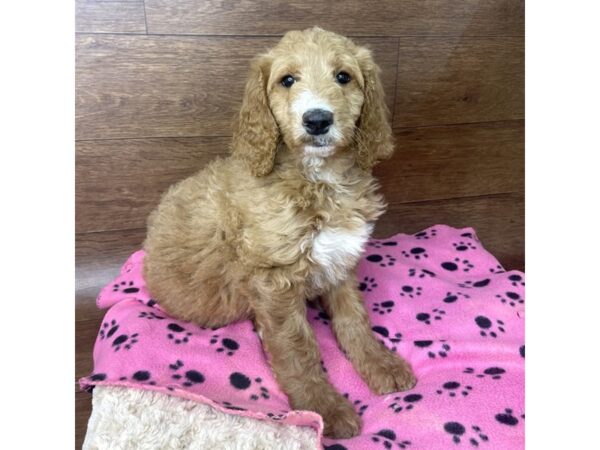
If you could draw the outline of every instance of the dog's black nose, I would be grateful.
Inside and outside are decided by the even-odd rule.
[[[304,113],[302,117],[303,121],[303,125],[307,132],[312,135],[318,135],[325,134],[333,123],[333,114],[332,112],[320,109],[311,109]]]

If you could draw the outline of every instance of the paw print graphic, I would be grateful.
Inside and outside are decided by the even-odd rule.
[[[431,230],[426,230],[419,232],[413,235],[419,240],[427,240],[436,236],[437,234],[437,230],[435,229],[429,229]]]
[[[470,242],[459,241],[459,242],[452,243],[453,246],[456,251],[460,251],[460,252],[477,249],[477,247]]]
[[[395,443],[400,449],[405,449],[411,445],[411,441],[403,440],[396,442],[397,436],[393,430],[389,429],[382,429],[372,435],[371,440],[376,443],[381,443],[385,449],[392,449]]]
[[[459,283],[458,287],[470,289],[471,288],[481,288],[486,286],[489,285],[490,281],[492,281],[488,278],[486,278],[481,280],[475,281],[470,281],[470,280],[463,283]]]
[[[489,268],[489,272],[493,274],[500,274],[505,272],[504,268],[500,265],[496,265],[495,267]]]
[[[231,385],[236,389],[241,391],[245,391],[252,386],[252,381],[249,377],[244,374],[240,372],[235,372],[230,375],[229,380]],[[270,395],[267,388],[259,385],[262,383],[262,379],[258,377],[254,379],[255,386],[259,389],[254,391],[254,393],[250,394],[249,399],[256,401],[257,400],[262,397],[264,399],[269,399]]]
[[[461,386],[460,382],[454,381],[448,381],[442,385],[442,388],[435,391],[437,394],[442,395],[446,394],[450,397],[456,397],[457,393],[460,393],[464,397],[468,396],[470,392],[473,388],[469,385]]]
[[[469,232],[465,232],[460,235],[462,237],[464,237],[475,240],[477,242],[479,242],[479,240],[477,236],[473,233]]]
[[[121,284],[114,284],[113,287],[113,292],[119,292],[127,294],[130,294],[139,292],[139,288],[135,287],[133,281],[123,281],[119,283]]]
[[[501,413],[495,414],[495,420],[504,425],[515,426],[519,423],[519,419],[513,413],[513,409],[507,408]],[[521,413],[520,418],[524,420],[525,419],[525,415]]]
[[[477,316],[474,320],[477,325],[480,329],[480,334],[483,338],[489,336],[493,338],[497,338],[498,334],[494,329],[495,327],[498,332],[505,333],[504,322],[500,320],[495,320],[496,324],[490,319],[484,316]]]
[[[363,278],[363,280],[359,283],[358,288],[360,291],[365,292],[370,292],[379,285],[376,283],[374,278],[368,276]]]
[[[422,288],[419,286],[415,287],[408,285],[403,285],[401,288],[400,296],[405,297],[414,298],[422,295]]]
[[[506,370],[500,367],[493,366],[495,367],[490,367],[485,369],[482,373],[476,374],[474,368],[470,367],[465,368],[463,373],[470,374],[474,374],[478,378],[484,378],[489,377],[496,380],[501,379],[502,375],[506,373]]]
[[[397,242],[393,241],[388,241],[374,240],[376,239],[369,241],[368,246],[370,246],[379,249],[385,247],[390,247],[397,246]]]
[[[511,282],[512,285],[516,287],[521,286],[525,286],[525,283],[522,276],[518,274],[512,274],[508,276],[508,278]]]
[[[387,254],[383,256],[378,254],[373,254],[366,257],[366,260],[373,263],[379,264],[380,267],[394,266],[396,262],[396,258],[392,256]]]
[[[314,315],[314,319],[324,324],[325,325],[329,325],[331,320],[330,316],[328,315],[326,311],[322,310],[321,309],[315,317]]]
[[[220,403],[226,408],[231,410],[246,411],[246,409],[242,407],[236,406],[227,401],[224,401]]]
[[[103,339],[112,337],[119,328],[119,326],[116,321],[114,319],[109,322],[104,322],[99,332],[100,340],[104,340]]]
[[[395,305],[395,302],[392,300],[387,300],[380,303],[377,302],[373,304],[373,306],[372,311],[380,314],[381,315],[387,314],[392,312]]]
[[[121,349],[129,350],[138,342],[137,338],[139,333],[134,333],[130,335],[124,334],[119,335],[115,338],[111,345],[114,349],[115,353]]]
[[[426,269],[422,269],[410,268],[408,273],[409,277],[413,277],[417,276],[419,278],[432,277],[432,278],[436,276],[437,275],[433,272]]]
[[[178,360],[174,363],[169,365],[169,369],[174,372],[171,377],[174,380],[176,380],[186,387],[190,387],[204,382],[205,378],[203,374],[196,370],[186,370],[183,374],[179,371],[183,368],[184,364],[181,360]]]
[[[388,405],[388,408],[392,409],[394,413],[398,413],[402,411],[408,411],[414,408],[414,404],[415,404],[423,399],[422,394],[414,393],[403,396],[397,396],[393,398],[393,402]]]
[[[406,258],[413,258],[417,260],[419,260],[423,258],[428,258],[429,256],[425,248],[419,247],[413,247],[408,251],[402,250],[402,255]]]
[[[521,296],[517,293],[510,291],[506,291],[504,295],[500,294],[495,295],[495,297],[499,299],[503,304],[508,304],[512,307],[514,307],[520,304],[524,304],[524,299],[520,297]]]
[[[210,345],[219,344],[215,350],[219,353],[224,352],[229,356],[233,356],[240,346],[238,342],[230,338],[223,338],[219,340],[220,336],[216,334],[211,337]]]
[[[469,299],[471,297],[467,294],[464,294],[460,292],[454,292],[456,293],[451,292],[447,292],[446,295],[442,301],[445,303],[453,303],[455,302],[461,297],[465,299]]]
[[[446,422],[444,425],[444,430],[452,436],[452,441],[456,444],[460,444],[462,439],[468,439],[469,443],[474,447],[478,447],[480,443],[486,442],[489,440],[488,436],[484,434],[480,427],[476,425],[472,425],[469,431],[467,431],[466,427],[462,424],[458,422]]]
[[[451,350],[451,346],[444,340],[441,340],[437,342],[430,340],[417,340],[412,343],[418,348],[427,349],[427,353],[428,357],[433,359],[437,356],[444,358],[446,358]]]
[[[163,320],[166,318],[163,316],[158,315],[152,311],[141,311],[138,316],[138,318],[144,318],[150,320]]]
[[[384,339],[379,339],[386,347],[390,348],[391,351],[395,352],[397,349],[394,344],[401,342],[402,338],[402,334],[397,332],[392,335],[389,330],[385,327],[381,326],[373,326],[372,330]],[[388,343],[386,346],[386,342]]]
[[[352,402],[353,405],[357,411],[358,415],[361,417],[368,407],[368,405],[363,403],[361,400],[357,399]],[[344,393],[343,395],[346,399],[350,400],[349,395],[349,393]]]
[[[422,312],[417,314],[416,317],[417,320],[426,324],[430,326],[432,319],[438,321],[443,319],[443,317],[446,313],[445,311],[437,308],[434,308],[431,312],[431,314]]]
[[[167,334],[167,338],[172,341],[176,344],[185,344],[189,342],[189,338],[193,333],[189,332],[183,327],[176,323],[170,323],[166,326],[169,331]]]
[[[449,261],[441,263],[441,267],[448,271],[455,271],[461,268],[465,272],[469,272],[474,266],[469,260],[465,259],[455,258],[454,261]]]
[[[141,383],[152,385],[156,385],[156,381],[152,380],[151,374],[150,371],[146,370],[138,370],[132,374],[131,379],[136,382]],[[118,379],[121,381],[127,381],[127,376],[123,376]]]

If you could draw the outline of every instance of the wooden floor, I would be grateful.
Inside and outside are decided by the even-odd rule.
[[[146,217],[166,187],[200,168],[217,155],[225,153],[231,133],[230,122],[239,104],[250,57],[275,43],[285,31],[315,25],[354,37],[357,42],[371,46],[380,65],[397,144],[395,158],[375,168],[390,208],[378,224],[375,233],[379,237],[399,232],[411,233],[437,223],[475,227],[484,244],[508,268],[524,269],[524,2],[520,0],[466,0],[454,2],[439,0],[350,0],[343,2],[256,0],[243,2],[188,0],[76,0],[76,360],[75,379],[89,373],[92,367],[92,348],[103,313],[93,304],[99,289],[116,275],[122,261],[142,244]],[[80,449],[91,407],[91,395],[76,389],[76,446]]]

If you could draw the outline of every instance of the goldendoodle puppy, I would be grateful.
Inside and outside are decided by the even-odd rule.
[[[239,117],[236,122],[230,158],[215,160],[200,172],[170,188],[149,218],[144,273],[151,293],[171,315],[212,328],[245,319],[253,319],[267,351],[274,374],[295,409],[317,411],[324,419],[326,435],[343,439],[357,435],[361,421],[350,403],[332,387],[322,369],[318,347],[306,316],[306,299],[320,298],[331,317],[337,342],[373,392],[381,394],[412,388],[416,381],[409,365],[374,338],[357,285],[355,268],[376,219],[384,212],[385,204],[371,171],[374,163],[393,154],[393,144],[378,66],[374,63],[370,51],[337,34],[315,28],[287,33],[276,47],[253,60]]]

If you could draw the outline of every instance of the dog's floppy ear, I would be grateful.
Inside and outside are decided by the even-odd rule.
[[[244,160],[248,163],[251,172],[256,176],[263,176],[269,173],[273,168],[279,134],[277,125],[270,109],[266,90],[270,69],[270,59],[266,56],[261,56],[252,61],[249,77],[246,84],[244,97],[238,118],[234,123],[234,128],[232,146],[233,155]]]
[[[379,160],[388,159],[394,151],[394,145],[388,117],[389,113],[385,102],[383,89],[379,74],[380,70],[375,63],[369,50],[361,47],[357,52],[356,57],[362,72],[364,83],[364,100],[361,115],[358,121],[355,135],[356,157],[357,162],[362,169],[369,171]]]

